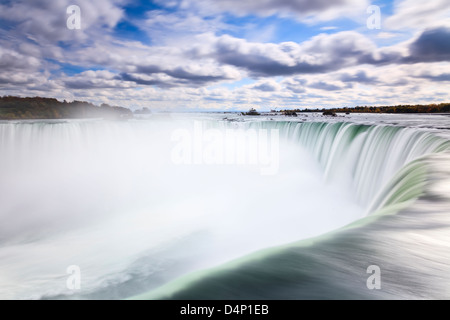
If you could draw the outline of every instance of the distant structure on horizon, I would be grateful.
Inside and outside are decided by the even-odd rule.
[[[242,114],[244,115],[253,116],[257,116],[261,114],[255,110],[257,109],[252,108],[247,112]]]

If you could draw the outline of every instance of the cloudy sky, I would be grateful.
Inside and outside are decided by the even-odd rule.
[[[0,95],[39,96],[113,104],[134,109],[144,107],[163,110],[246,110],[253,107],[263,110],[278,108],[408,104],[450,102],[450,2],[446,0],[398,0],[394,1],[338,0],[152,0],[0,0]],[[71,4],[80,7],[80,29],[68,29],[74,17],[67,9]]]

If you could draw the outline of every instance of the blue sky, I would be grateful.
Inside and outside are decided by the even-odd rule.
[[[138,0],[56,0],[0,1],[0,95],[41,96],[114,104],[135,109],[145,107],[157,110],[244,110],[254,107],[258,109],[381,105],[449,102],[450,98],[450,5],[447,0],[420,1],[416,0],[381,1],[353,0],[330,1],[278,0],[245,1],[241,0]],[[80,7],[80,29],[68,29],[67,20],[75,17],[65,11],[71,4]]]

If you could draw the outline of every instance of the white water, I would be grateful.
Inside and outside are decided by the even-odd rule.
[[[0,220],[0,299],[35,299],[65,295],[82,297],[105,288],[116,287],[137,275],[146,279],[146,291],[189,272],[214,266],[257,250],[290,242],[328,232],[362,217],[365,211],[354,202],[352,192],[324,180],[320,166],[309,153],[294,142],[282,141],[280,148],[280,166],[277,175],[264,176],[256,165],[176,165],[170,160],[174,145],[171,137],[174,131],[182,128],[193,129],[191,120],[163,119],[125,122],[75,121],[60,123],[0,123]],[[69,290],[66,285],[67,277],[66,268],[75,264],[81,268],[81,291]],[[120,292],[98,293],[95,297],[122,298],[126,295]],[[128,295],[140,293],[129,288]]]
[[[175,165],[172,156],[174,146],[173,133],[180,129],[194,130],[192,117],[159,117],[146,121],[112,122],[93,121],[0,123],[0,263],[0,298],[36,299],[50,297],[68,297],[123,298],[154,289],[178,277],[194,271],[212,267],[260,249],[287,243],[326,233],[363,217],[371,205],[376,210],[390,201],[404,200],[405,186],[415,181],[406,179],[392,186],[393,195],[384,195],[383,188],[405,164],[425,154],[439,151],[444,140],[437,139],[427,132],[379,127],[366,128],[354,136],[357,126],[286,123],[221,123],[209,116],[196,115],[195,119],[204,118],[204,125],[223,132],[226,128],[278,128],[282,134],[279,155],[279,171],[274,175],[261,175],[261,167],[249,165]],[[81,291],[67,289],[67,266],[76,265],[81,268]],[[407,191],[407,200],[420,194],[420,190]],[[438,124],[428,131],[445,133]]]

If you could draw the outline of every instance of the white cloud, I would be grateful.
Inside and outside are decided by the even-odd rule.
[[[69,30],[66,23],[69,16],[65,11],[69,6],[74,4],[72,0],[59,0],[50,2],[45,0],[22,1],[18,0],[7,4],[0,4],[0,18],[15,25],[13,34],[23,36],[42,45],[49,44],[57,44],[58,41],[65,41],[74,43],[89,40],[89,37],[105,28],[110,29],[114,27],[122,17],[124,12],[117,5],[125,1],[117,0],[113,1],[103,0],[92,1],[86,0],[78,0],[77,3],[81,10],[81,30]]]
[[[322,27],[319,29],[324,31],[335,30],[339,28],[335,26],[334,26],[324,26],[326,27]]]
[[[397,0],[394,4],[394,14],[385,20],[383,26],[391,30],[413,29],[418,30],[431,27],[446,25],[450,25],[450,8],[448,0],[435,0],[431,1],[411,0]]]
[[[172,1],[163,5],[171,7],[171,11],[150,11],[144,20],[134,21],[128,16],[129,22],[147,32],[152,40],[151,44],[114,37],[113,28],[125,16],[118,1],[79,1],[85,26],[79,33],[68,30],[65,26],[67,0],[49,2],[38,0],[31,3],[20,1],[0,5],[0,17],[12,26],[8,29],[0,28],[0,94],[39,95],[71,100],[75,99],[138,108],[143,107],[177,109],[181,108],[236,109],[243,110],[258,106],[334,106],[338,105],[412,103],[418,99],[450,99],[448,84],[450,58],[447,43],[450,28],[430,28],[448,14],[441,0],[424,6],[417,1],[407,0],[397,2],[394,15],[383,26],[400,22],[407,28],[418,31],[413,37],[404,42],[406,32],[398,33],[391,28],[378,33],[377,38],[403,41],[386,47],[379,47],[360,31],[346,31],[315,35],[303,42],[268,42],[278,32],[272,25],[258,30],[258,23],[246,22],[240,26],[224,23],[224,13],[263,16],[274,15],[293,18],[307,23],[330,19],[346,11],[349,16],[360,14],[362,19],[366,18],[365,7],[360,13],[359,6],[349,8],[355,2],[345,0],[334,2],[279,1],[265,0],[258,2],[226,0],[212,1]],[[64,64],[80,68],[79,74],[64,73]],[[224,31],[238,31],[243,38],[224,34]],[[244,78],[251,78],[252,84],[238,82]],[[321,30],[336,30],[331,26]]]
[[[238,16],[255,15],[266,16],[278,15],[282,17],[292,17],[305,22],[329,21],[337,18],[350,17],[361,14],[368,5],[368,1],[348,0],[327,1],[323,0],[312,1],[306,0],[298,0],[294,1],[288,0],[265,0],[253,1],[231,0],[217,0],[213,1],[205,0],[181,0],[180,8],[195,10],[203,15],[212,15],[223,12],[228,12]]]
[[[389,39],[394,38],[399,36],[398,34],[389,32],[381,32],[379,33],[378,33],[376,37],[380,39]]]

